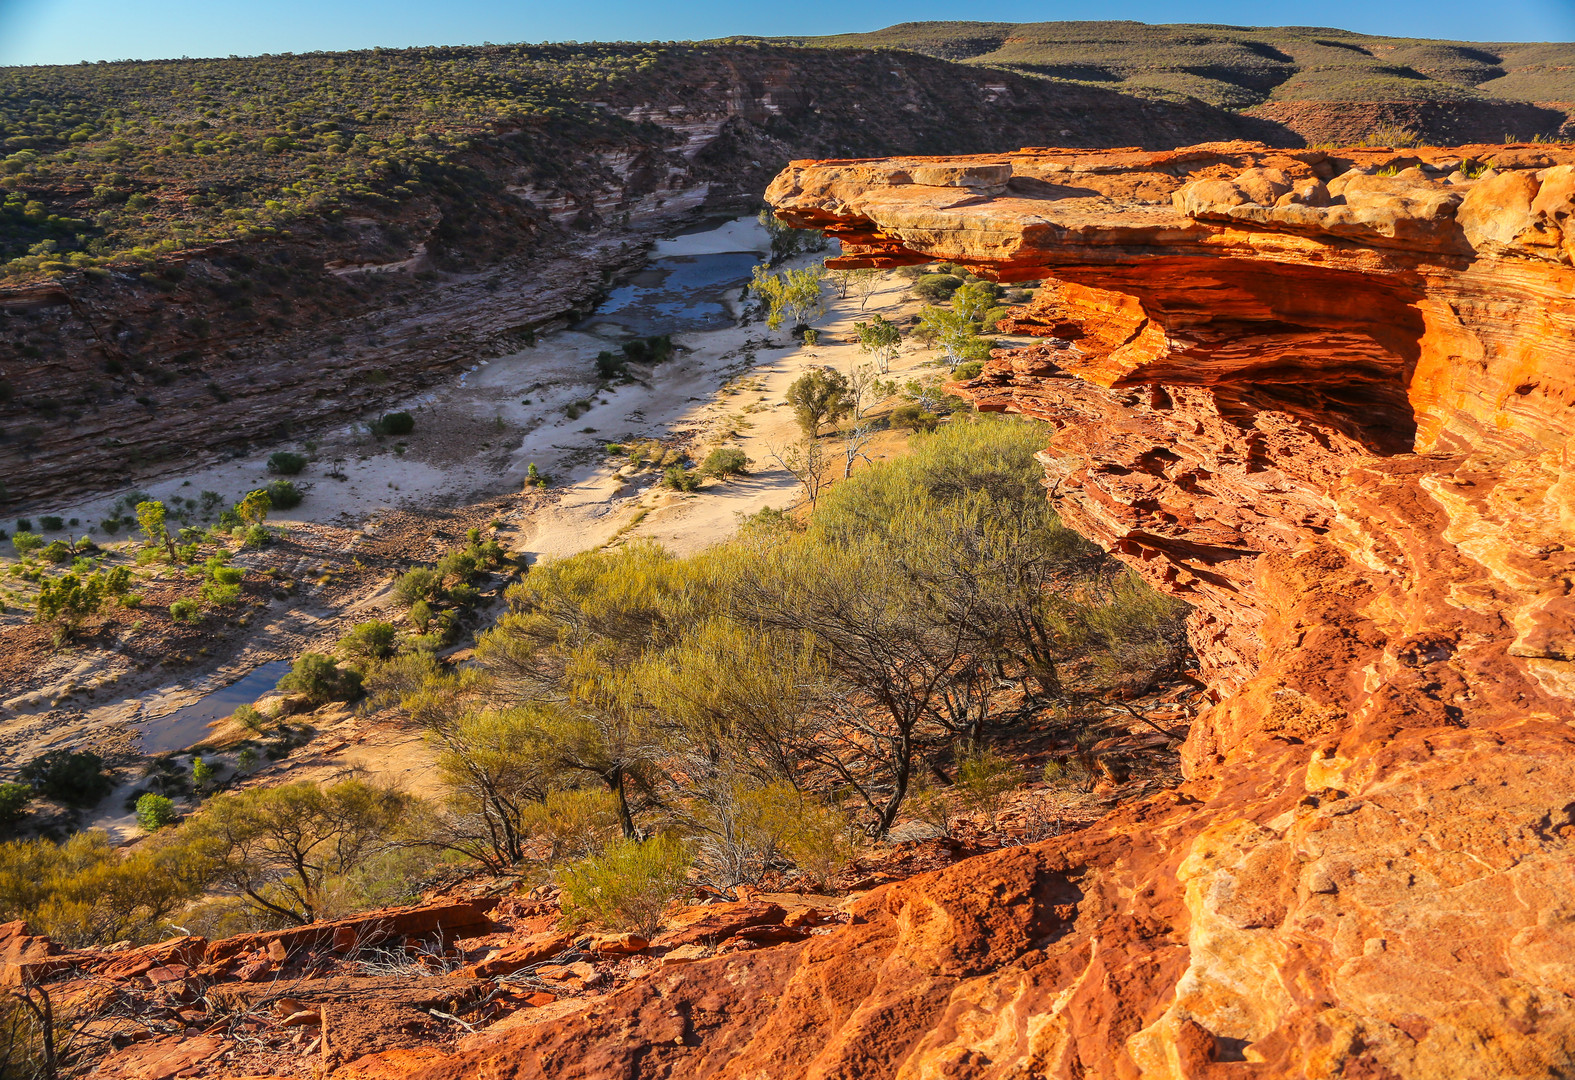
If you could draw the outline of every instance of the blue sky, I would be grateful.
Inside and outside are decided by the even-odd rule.
[[[1266,19],[1309,23],[1370,33],[1481,41],[1575,40],[1575,0],[1325,0],[1314,5],[1276,6],[1242,0],[1055,2],[1009,0],[965,13],[954,0],[795,0],[773,3],[708,0],[663,3],[650,0],[471,0],[445,4],[419,0],[0,0],[0,64],[73,63],[82,60],[200,56],[396,46],[560,40],[683,40],[738,34],[781,35],[862,31],[911,20],[973,18],[1007,21],[1117,18],[1159,23],[1198,22],[1262,25]]]

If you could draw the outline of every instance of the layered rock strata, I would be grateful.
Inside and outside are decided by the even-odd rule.
[[[1048,491],[1064,518],[1194,607],[1193,639],[1218,699],[1187,739],[1187,784],[1061,839],[981,857],[868,894],[849,927],[799,943],[688,964],[611,996],[579,1016],[509,1032],[462,1055],[423,1063],[427,1077],[1212,1077],[1531,1078],[1569,1075],[1575,1045],[1575,329],[1575,153],[1532,147],[1286,153],[1233,143],[1163,153],[1027,151],[985,158],[796,162],[769,192],[781,215],[840,237],[847,267],[957,260],[1005,280],[1046,279],[1013,328],[1042,334],[1039,346],[1001,352],[963,389],[984,410],[1012,410],[1049,421]]]

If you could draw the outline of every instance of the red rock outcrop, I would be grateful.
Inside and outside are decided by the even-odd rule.
[[[458,1056],[422,1058],[423,1078],[772,1077],[1217,1077],[1522,1078],[1566,1076],[1575,1057],[1575,275],[1575,152],[1542,146],[1286,152],[1233,143],[1164,153],[1024,151],[995,157],[794,163],[768,193],[782,217],[841,237],[846,267],[958,260],[1006,280],[1047,279],[1014,326],[1048,338],[1035,348],[1000,352],[964,389],[983,410],[1013,410],[1048,421],[1049,493],[1065,519],[1196,608],[1191,632],[1218,702],[1192,726],[1182,789],[1121,807],[1092,827],[1056,840],[982,856],[871,892],[848,925],[803,941],[670,967],[573,1015],[479,1039]],[[416,1075],[392,1061],[359,1063],[365,1076]]]

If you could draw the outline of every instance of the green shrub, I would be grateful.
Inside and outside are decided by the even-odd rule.
[[[351,700],[360,693],[361,676],[357,671],[339,668],[330,657],[308,651],[296,660],[291,671],[278,681],[277,690],[303,694],[316,705],[336,700]]]
[[[297,475],[302,471],[308,462],[307,457],[301,454],[285,451],[280,451],[272,454],[267,461],[267,470],[271,473],[287,476]]]
[[[70,560],[73,554],[71,546],[64,541],[55,540],[43,548],[41,557],[52,564],[57,565],[62,565]]]
[[[205,790],[216,781],[219,771],[219,767],[209,763],[199,755],[192,758],[192,781],[198,790]]]
[[[411,622],[421,634],[426,633],[428,625],[432,617],[432,610],[429,604],[424,600],[416,600],[410,605],[409,614]]]
[[[182,599],[174,602],[169,606],[169,612],[172,620],[178,624],[185,624],[193,621],[200,616],[200,604],[194,599]]]
[[[818,886],[824,888],[832,876],[852,860],[854,853],[854,831],[848,816],[835,806],[817,804],[806,799],[800,806],[795,826],[784,842],[784,848],[799,869],[812,877]]]
[[[621,349],[627,359],[641,364],[652,365],[663,363],[671,357],[674,351],[674,346],[670,333],[631,340],[623,343]]]
[[[470,607],[476,604],[480,597],[480,591],[474,586],[467,584],[461,583],[453,586],[446,590],[446,596],[449,601],[461,607]]]
[[[138,825],[147,831],[152,832],[173,824],[177,817],[175,806],[172,799],[150,792],[139,797],[136,803],[135,815]]]
[[[252,705],[240,705],[230,717],[251,731],[260,733],[266,726],[267,718]]]
[[[43,546],[44,542],[42,537],[31,532],[19,529],[11,538],[12,545],[18,557],[25,558]]]
[[[718,447],[710,452],[701,465],[699,470],[702,475],[719,477],[733,475],[742,475],[747,473],[750,460],[741,448],[733,447]]]
[[[957,365],[952,372],[952,379],[959,381],[963,381],[975,378],[983,371],[983,361],[973,360]]]
[[[925,274],[917,280],[912,289],[915,295],[928,303],[937,304],[946,302],[963,284],[962,279],[954,274],[947,273]]]
[[[0,783],[0,826],[13,826],[24,818],[27,812],[27,804],[33,796],[33,788],[23,783]]]
[[[615,930],[630,931],[649,937],[660,929],[665,908],[685,889],[691,860],[687,847],[678,839],[664,835],[645,841],[624,841],[599,855],[569,866],[559,876],[563,914],[571,924],[594,922]]]
[[[396,578],[392,588],[394,598],[404,605],[412,605],[419,600],[429,600],[436,599],[442,588],[442,578],[435,570],[423,567],[415,567]]]
[[[244,747],[240,752],[237,759],[237,770],[244,774],[250,774],[257,766],[259,762],[259,755],[253,747]]]
[[[34,758],[19,770],[19,779],[44,796],[75,806],[90,806],[102,799],[113,787],[113,779],[103,771],[103,758],[91,752],[57,750]]]
[[[627,374],[626,359],[615,354],[610,351],[601,351],[596,358],[596,368],[598,376],[606,381]]]
[[[979,321],[983,332],[988,333],[997,331],[999,322],[1011,315],[1011,309],[1003,306],[998,306],[989,309]]]
[[[296,507],[303,501],[304,495],[290,480],[280,479],[270,482],[265,490],[270,498],[272,509],[287,510]]]
[[[264,546],[270,542],[271,536],[267,529],[260,524],[255,524],[248,527],[241,536],[243,547],[256,548]]]
[[[386,658],[393,654],[397,631],[393,624],[379,620],[371,620],[353,627],[338,643],[338,650],[350,659],[364,662]]]
[[[939,417],[917,404],[907,404],[892,410],[890,421],[893,426],[907,427],[917,431],[933,432],[939,424]]]
[[[413,417],[409,412],[402,411],[385,414],[371,424],[371,430],[374,435],[380,437],[405,435],[411,433],[416,425]]]
[[[664,470],[663,485],[671,489],[684,492],[691,492],[698,488],[702,478],[699,470],[690,470],[679,464],[675,464]]]
[[[1019,769],[1011,760],[988,748],[982,748],[969,753],[960,760],[957,771],[957,790],[960,800],[967,809],[980,812],[992,818],[1000,809],[1006,794],[1017,787],[1020,781]]]
[[[45,532],[56,532],[60,531],[65,527],[65,523],[62,517],[50,515],[42,516],[39,520],[41,530]]]

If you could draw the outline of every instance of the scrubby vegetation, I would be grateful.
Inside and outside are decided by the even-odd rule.
[[[477,140],[501,129],[539,134],[547,144],[572,129],[590,133],[619,125],[588,102],[615,85],[655,76],[659,64],[686,64],[686,51],[654,46],[587,45],[414,49],[5,69],[0,81],[0,271],[15,277],[110,265],[150,267],[160,255],[228,239],[268,237],[302,222],[332,226],[347,212],[389,212],[427,196],[459,197],[489,185],[470,160]]]
[[[0,843],[0,918],[24,918],[66,942],[152,939],[176,916],[213,933],[303,922],[402,898],[441,859],[556,881],[569,920],[649,934],[672,899],[699,883],[725,894],[781,873],[820,887],[844,866],[864,836],[883,836],[903,814],[949,825],[957,813],[994,814],[1026,775],[995,743],[1026,716],[1150,688],[1183,666],[1182,606],[1158,596],[1062,525],[1042,496],[1038,451],[1045,433],[1030,422],[961,414],[899,458],[864,469],[825,492],[805,521],[775,512],[749,523],[735,540],[686,559],[639,542],[535,566],[506,592],[507,613],[478,636],[472,662],[451,668],[433,654],[478,595],[477,580],[509,565],[503,549],[473,528],[464,545],[397,578],[393,594],[408,613],[350,629],[332,655],[304,653],[279,687],[313,705],[366,695],[368,709],[397,708],[424,730],[434,749],[443,796],[429,801],[357,779],[227,791],[227,760],[206,754],[127,797],[148,837],[127,860],[111,859],[101,838]],[[104,797],[110,782],[96,756],[52,754],[28,765],[22,793],[82,806]],[[171,796],[195,790],[206,802],[179,820]],[[276,721],[249,707],[234,717],[255,733]],[[1056,775],[1077,783],[1091,774],[1079,758]],[[225,559],[202,563],[217,581]]]

